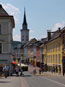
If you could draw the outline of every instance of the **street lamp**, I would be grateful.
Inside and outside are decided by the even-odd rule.
[[[44,54],[42,54],[42,62],[44,65]]]

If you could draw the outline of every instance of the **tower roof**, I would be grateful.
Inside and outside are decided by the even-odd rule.
[[[0,3],[0,16],[9,16],[7,12],[3,9],[2,5]]]
[[[23,25],[27,25],[26,16],[25,7],[24,9],[24,14]]]

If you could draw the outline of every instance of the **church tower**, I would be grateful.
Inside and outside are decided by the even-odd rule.
[[[28,42],[29,40],[29,31],[26,18],[26,13],[24,8],[24,15],[22,27],[21,32],[21,41],[23,44]]]

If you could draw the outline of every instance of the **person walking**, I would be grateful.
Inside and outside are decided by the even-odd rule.
[[[17,65],[15,68],[16,75],[18,76],[19,74],[19,69]]]
[[[20,72],[20,76],[25,75],[23,73],[23,69],[21,68]]]
[[[4,74],[5,78],[7,78],[9,69],[8,65],[6,65],[5,67],[4,65],[3,71],[4,69]]]

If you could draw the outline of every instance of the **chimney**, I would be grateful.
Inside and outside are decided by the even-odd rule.
[[[0,3],[0,8],[2,8],[2,5]]]
[[[59,27],[58,29],[60,33],[61,29],[61,28]]]
[[[47,35],[49,41],[51,38],[51,30],[47,30]]]

